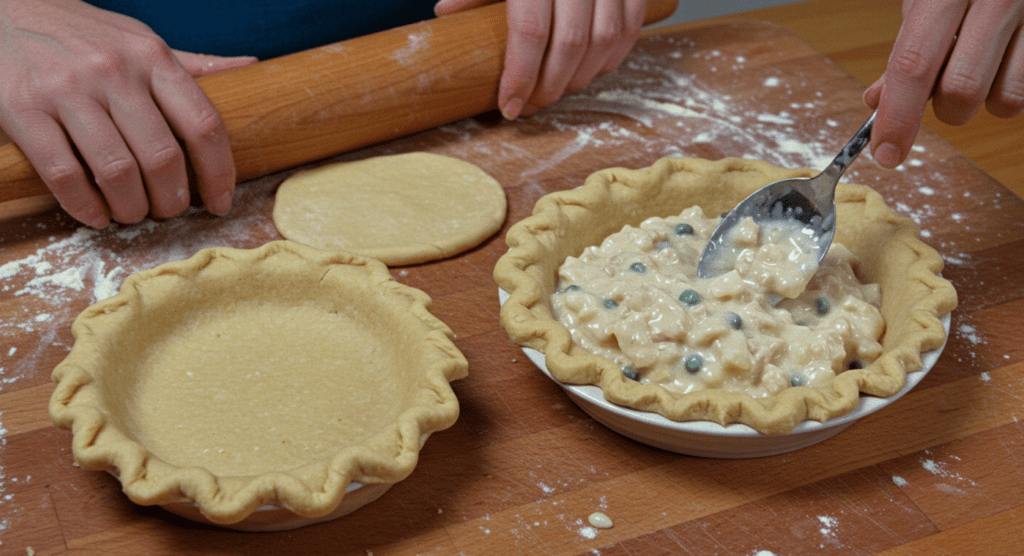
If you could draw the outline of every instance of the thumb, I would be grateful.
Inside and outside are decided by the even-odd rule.
[[[864,91],[862,99],[865,105],[870,108],[875,109],[878,107],[885,80],[884,74]]]
[[[256,57],[248,56],[225,57],[210,55],[192,53],[177,50],[173,50],[174,55],[185,70],[195,77],[212,74],[249,65],[258,61]]]

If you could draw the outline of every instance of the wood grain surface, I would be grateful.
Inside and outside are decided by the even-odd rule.
[[[0,233],[0,554],[392,554],[595,554],[621,556],[685,554],[1020,554],[1024,545],[1024,408],[1024,279],[1024,212],[1020,118],[1010,125],[982,116],[966,127],[923,131],[909,162],[896,171],[883,171],[864,156],[849,169],[848,180],[873,186],[895,209],[920,223],[924,240],[944,254],[946,275],[961,295],[948,343],[936,366],[910,394],[821,444],[780,456],[742,460],[701,459],[653,449],[615,434],[589,418],[525,358],[500,327],[492,266],[505,250],[502,234],[546,193],[578,186],[591,172],[611,166],[644,167],[665,156],[755,156],[783,166],[822,166],[870,113],[859,101],[864,86],[880,74],[899,23],[898,7],[882,1],[824,0],[659,31],[643,38],[623,67],[533,118],[510,123],[491,113],[336,158],[342,160],[420,150],[453,156],[477,164],[504,184],[510,207],[504,229],[475,250],[441,262],[391,269],[396,279],[431,294],[435,314],[451,326],[470,364],[470,377],[453,384],[463,412],[455,426],[428,439],[415,472],[372,504],[339,520],[281,533],[239,533],[198,525],[128,501],[114,478],[74,467],[70,452],[71,433],[51,427],[46,411],[51,371],[73,345],[69,324],[86,306],[111,293],[127,274],[213,246],[253,247],[279,237],[270,219],[274,190],[289,171],[240,185],[235,211],[221,219],[196,210],[174,220],[94,231],[78,227],[60,212],[3,220]],[[585,520],[595,510],[612,517],[614,528],[594,531]]]

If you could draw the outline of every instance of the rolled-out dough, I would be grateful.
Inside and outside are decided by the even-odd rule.
[[[344,250],[375,258],[389,265],[415,264],[448,257],[474,247],[499,229],[505,218],[506,200],[503,189],[497,181],[477,166],[455,158],[428,153],[409,153],[333,164],[299,172],[284,180],[276,194],[273,219],[278,230],[286,238],[324,250]]]

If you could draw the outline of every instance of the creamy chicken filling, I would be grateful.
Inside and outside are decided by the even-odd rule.
[[[825,389],[839,372],[869,364],[883,351],[879,341],[885,326],[879,310],[881,295],[877,284],[862,284],[855,274],[856,256],[836,242],[820,265],[815,265],[814,244],[786,229],[761,229],[750,219],[745,220],[731,239],[735,263],[732,271],[710,279],[697,279],[697,260],[720,218],[707,218],[699,207],[693,207],[672,218],[649,218],[637,227],[628,226],[577,256],[568,258],[559,270],[559,288],[550,298],[557,318],[571,331],[574,342],[586,350],[616,362],[630,380],[659,384],[678,394],[712,388],[744,392],[756,397],[771,396],[786,388],[800,386]],[[767,302],[783,297],[775,306]]]

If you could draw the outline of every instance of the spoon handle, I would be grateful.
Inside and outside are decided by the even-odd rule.
[[[854,161],[863,149],[869,142],[874,119],[877,111],[872,113],[867,120],[822,173],[822,174],[827,175],[834,186],[850,164]]]

